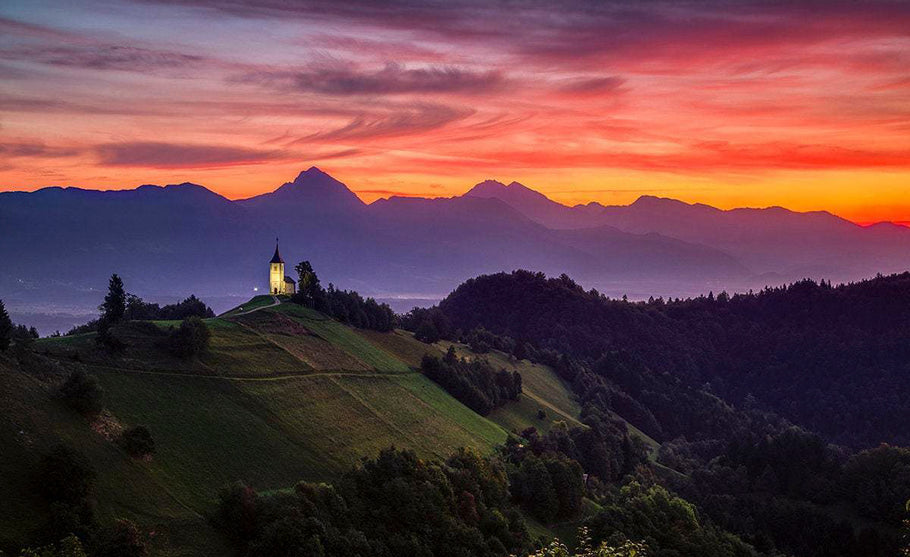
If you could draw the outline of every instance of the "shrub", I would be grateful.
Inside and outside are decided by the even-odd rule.
[[[49,545],[37,548],[25,548],[20,551],[19,557],[88,557],[80,538],[70,533],[57,544],[53,545]],[[5,555],[1,550],[0,557]]]
[[[97,321],[97,336],[95,337],[96,343],[113,353],[124,351],[127,345],[119,338],[113,334],[112,330],[114,322],[104,316]]]
[[[103,408],[103,390],[97,378],[80,370],[74,370],[61,387],[60,392],[63,399],[69,407],[83,415],[90,417],[96,416]]]
[[[113,526],[105,528],[100,532],[93,557],[143,557],[147,552],[147,548],[140,531],[136,524],[126,519],[118,519]]]
[[[140,425],[128,429],[124,431],[119,440],[122,447],[129,455],[138,458],[153,454],[155,451],[155,443],[147,427]]]
[[[38,468],[36,476],[36,483],[40,493],[49,503],[60,502],[75,504],[86,500],[90,495],[94,485],[96,474],[86,457],[74,449],[60,444],[43,458]]]
[[[173,331],[169,340],[169,347],[171,352],[180,357],[187,358],[197,355],[205,351],[209,345],[211,334],[206,325],[198,316],[193,316],[183,320],[179,328]]]
[[[428,344],[436,342],[440,340],[440,334],[436,327],[432,321],[427,320],[420,325],[415,332],[415,338],[420,341]]]

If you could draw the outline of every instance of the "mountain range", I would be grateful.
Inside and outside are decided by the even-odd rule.
[[[484,273],[523,268],[573,276],[586,286],[615,297],[686,296],[712,291],[756,289],[806,277],[846,281],[910,268],[910,228],[886,223],[864,228],[826,212],[798,213],[781,208],[720,210],[709,206],[643,195],[629,206],[562,205],[519,183],[481,182],[462,196],[435,199],[394,197],[364,204],[346,185],[313,166],[272,192],[233,202],[199,185],[141,186],[132,190],[104,191],[51,187],[31,192],[3,192],[0,200],[0,297],[22,323],[46,313],[70,313],[77,322],[98,304],[110,273],[120,273],[130,291],[147,298],[168,302],[195,292],[217,308],[231,306],[265,284],[265,271],[277,235],[290,275],[296,262],[310,259],[323,282],[380,298],[397,300],[400,311],[413,299],[437,299],[468,278]]]

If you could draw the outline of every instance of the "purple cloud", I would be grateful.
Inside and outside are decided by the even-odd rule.
[[[213,145],[187,144],[178,144],[158,142],[127,142],[99,145],[94,148],[101,164],[112,166],[125,166],[159,168],[206,168],[258,164],[277,159],[285,155],[279,151],[263,151],[243,148]]]
[[[370,95],[420,93],[454,93],[471,94],[485,92],[498,88],[504,81],[500,72],[474,72],[450,66],[436,66],[424,68],[407,68],[399,64],[389,63],[382,69],[370,72],[342,66],[309,68],[295,71],[267,71],[251,73],[240,77],[237,81],[261,83],[284,90],[331,95]]]
[[[175,52],[116,45],[101,44],[96,45],[62,46],[37,46],[0,50],[0,58],[8,60],[25,61],[64,67],[76,67],[97,70],[113,70],[143,72],[162,69],[170,69],[201,65],[206,61],[203,57]]]
[[[386,114],[378,113],[358,116],[347,124],[337,129],[316,133],[297,140],[295,143],[305,143],[313,141],[328,141],[398,136],[440,128],[450,123],[467,117],[474,113],[472,109],[458,108],[436,104],[419,103],[405,107],[397,108]]]
[[[6,142],[0,144],[0,155],[11,158],[18,157],[41,158],[59,158],[76,156],[80,154],[80,150],[68,147],[56,147],[48,146],[43,143],[35,142]]]
[[[625,79],[617,76],[605,76],[607,77],[585,78],[574,79],[565,82],[558,88],[563,93],[584,95],[593,94],[601,94],[611,92],[619,92],[621,87],[625,83]]]

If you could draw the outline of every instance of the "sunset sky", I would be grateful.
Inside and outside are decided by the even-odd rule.
[[[717,3],[707,2],[383,2],[286,2],[279,0],[139,0],[127,2],[3,0],[0,9],[0,190],[33,189],[54,184],[118,190],[146,183],[197,182],[232,199],[269,191],[314,164],[346,183],[366,201],[391,195],[458,195],[482,179],[517,180],[561,202],[629,203],[644,193],[725,207],[782,205],[797,210],[826,209],[856,221],[910,221],[910,2]]]

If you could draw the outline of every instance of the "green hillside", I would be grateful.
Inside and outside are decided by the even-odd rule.
[[[448,350],[449,346],[454,346],[459,357],[485,359],[495,367],[519,371],[523,380],[523,391],[521,400],[496,409],[487,417],[509,431],[519,432],[528,427],[533,427],[542,432],[548,432],[556,422],[564,421],[570,426],[578,426],[583,425],[578,421],[580,407],[570,388],[548,367],[525,360],[517,361],[500,351],[492,350],[488,353],[479,355],[471,352],[467,346],[446,341],[440,341],[438,345],[442,351]],[[631,436],[639,438],[651,448],[650,457],[652,462],[656,461],[657,451],[661,444],[619,416],[613,413],[615,418],[625,423],[627,430]],[[538,411],[543,410],[546,417],[538,418]]]
[[[12,549],[31,535],[36,517],[45,514],[29,483],[29,472],[54,443],[62,441],[83,451],[100,473],[96,493],[100,519],[129,518],[155,533],[155,555],[207,555],[224,553],[222,542],[205,520],[219,488],[240,478],[260,491],[288,488],[301,480],[328,481],[359,461],[390,445],[412,449],[422,456],[444,457],[463,445],[488,453],[506,439],[507,431],[533,426],[546,431],[555,419],[575,423],[579,409],[566,388],[549,369],[526,362],[510,362],[504,354],[485,354],[495,365],[521,371],[526,394],[484,419],[460,403],[416,370],[422,355],[448,347],[424,345],[404,331],[382,333],[351,328],[314,311],[291,304],[273,306],[256,298],[245,306],[259,308],[249,313],[234,312],[206,321],[212,334],[210,350],[201,357],[188,361],[173,357],[160,347],[172,322],[134,322],[118,326],[114,334],[129,344],[124,352],[113,356],[97,348],[92,334],[38,340],[29,353],[0,358],[0,441],[4,448],[0,458],[0,497],[0,548]],[[150,461],[132,459],[54,396],[56,388],[71,371],[80,368],[97,376],[105,390],[106,424],[111,429],[145,424],[155,439],[157,452]],[[536,413],[543,407],[548,418],[540,420]]]

